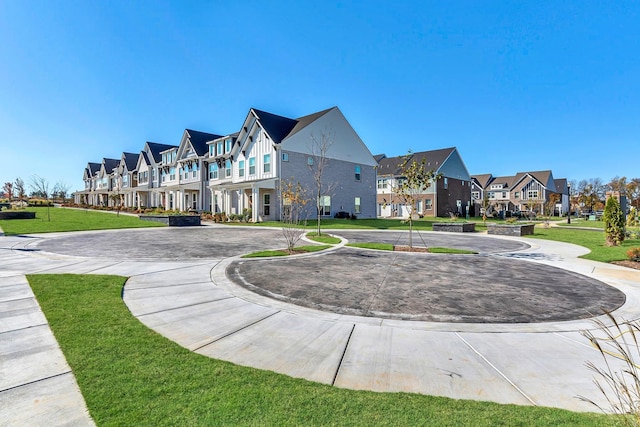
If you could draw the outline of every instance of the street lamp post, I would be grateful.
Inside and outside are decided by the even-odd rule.
[[[572,185],[568,184],[568,215],[567,224],[571,224],[571,186]]]

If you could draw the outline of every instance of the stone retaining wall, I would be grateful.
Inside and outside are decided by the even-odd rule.
[[[158,222],[163,223],[169,226],[201,226],[201,217],[198,215],[138,215],[141,220]]]
[[[35,219],[36,215],[36,213],[34,212],[22,211],[0,211],[0,219],[4,220],[21,219]]]
[[[433,223],[433,231],[452,232],[475,232],[475,223]]]
[[[488,230],[488,234],[499,235],[514,236],[518,236],[533,235],[534,233],[535,224],[501,224],[487,223]]]

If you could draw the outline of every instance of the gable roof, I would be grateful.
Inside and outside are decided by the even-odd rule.
[[[172,148],[177,148],[177,146],[152,142],[147,141],[146,143],[151,153],[155,163],[159,163],[162,161],[162,157],[161,152],[168,150]]]
[[[286,117],[277,115],[253,108],[251,110],[256,116],[262,127],[267,133],[272,140],[276,143],[279,143],[290,134],[293,128],[297,125],[297,121]]]
[[[489,183],[493,178],[492,174],[482,174],[478,175],[473,175],[471,178],[477,182],[479,186],[483,189],[485,189]]]
[[[120,159],[103,158],[102,162],[102,166],[104,166],[105,172],[109,174],[113,172],[113,169],[117,168],[119,164],[120,160]]]
[[[185,131],[188,135],[190,143],[196,152],[198,156],[202,156],[208,153],[208,147],[207,142],[217,139],[221,137],[221,135],[213,134],[205,132],[198,131],[190,129],[185,129]]]
[[[453,147],[447,148],[413,153],[410,155],[412,160],[420,162],[424,159],[425,161],[425,168],[428,170],[433,170],[437,172],[443,164],[456,149]],[[386,157],[381,159],[378,163],[378,175],[401,175],[401,168],[406,156],[397,156],[389,158]]]
[[[121,159],[124,160],[126,166],[128,171],[134,171],[137,166],[137,162],[139,155],[138,153],[133,153],[123,152],[122,157]]]
[[[95,175],[95,173],[99,172],[99,171],[101,167],[101,163],[99,163],[89,162],[86,168],[91,176]]]
[[[562,178],[558,179],[554,179],[554,184],[556,188],[555,192],[557,193],[564,194],[568,194],[568,182],[566,178]]]
[[[295,134],[303,129],[307,126],[315,121],[333,109],[338,107],[332,107],[327,109],[301,117],[295,120],[298,122],[295,125],[291,130],[285,137],[289,137]]]

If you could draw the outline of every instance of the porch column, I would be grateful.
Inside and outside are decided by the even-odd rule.
[[[252,194],[252,219],[253,223],[258,222],[261,203],[259,196],[259,187],[258,187],[254,184],[253,183],[251,188]]]

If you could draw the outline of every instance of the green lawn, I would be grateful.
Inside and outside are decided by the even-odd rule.
[[[114,276],[82,275],[29,275],[28,280],[75,375],[92,417],[99,426],[104,425],[337,425],[370,426],[374,425],[489,426],[598,426],[613,425],[614,418],[596,414],[575,413],[563,410],[460,400],[404,393],[379,393],[341,389],[260,370],[243,367],[195,354],[150,330],[132,316],[120,298],[125,278]]]
[[[96,211],[55,208],[26,208],[27,211],[36,212],[36,219],[0,220],[0,226],[6,235],[14,235],[36,233],[58,232],[92,230],[151,227],[165,226],[163,224],[141,220],[136,217]]]
[[[317,232],[310,232],[305,235],[309,239],[317,242],[332,245],[340,244],[341,240],[340,238],[331,236],[327,234],[323,233],[319,236],[318,237]]]
[[[604,232],[595,230],[585,230],[568,227],[554,227],[546,228],[536,227],[534,235],[529,237],[565,242],[583,246],[591,250],[589,254],[582,256],[582,258],[604,262],[618,261],[628,259],[626,251],[632,247],[636,247],[640,246],[640,239],[628,239],[623,241],[622,245],[615,247],[608,247],[605,243],[605,236]]]
[[[278,249],[276,250],[269,250],[259,251],[248,254],[242,256],[242,258],[254,258],[265,257],[286,256],[290,255],[287,249]],[[308,252],[308,253],[321,251],[327,249],[331,247],[331,245],[311,245],[307,246],[297,246],[293,249],[298,252]]]

